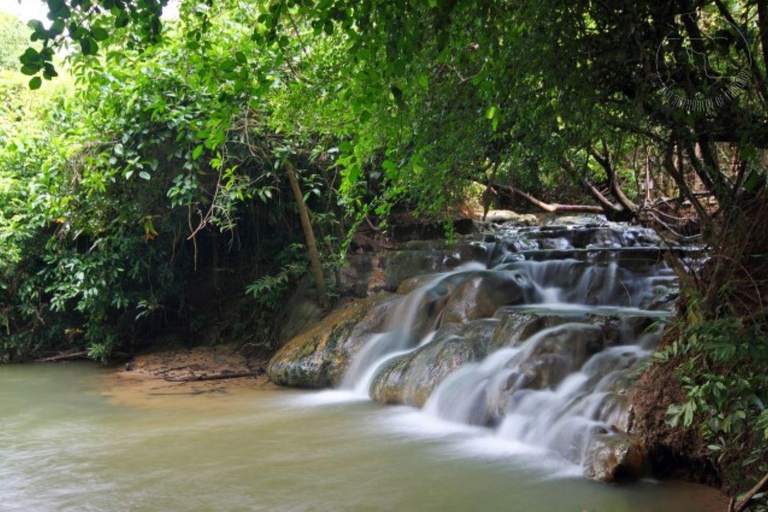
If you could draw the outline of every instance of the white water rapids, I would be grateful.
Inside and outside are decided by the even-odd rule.
[[[486,429],[488,443],[505,442],[522,450],[537,450],[563,460],[562,469],[588,465],[596,450],[608,442],[628,442],[623,432],[629,422],[626,396],[640,364],[651,355],[662,330],[658,320],[669,315],[670,302],[656,299],[675,287],[675,275],[660,261],[636,270],[614,258],[592,261],[570,257],[543,261],[521,260],[518,254],[496,251],[496,258],[487,265],[469,263],[447,272],[421,279],[420,284],[407,294],[389,315],[384,331],[373,334],[353,359],[338,392],[325,392],[315,397],[317,403],[367,399],[381,375],[434,343],[446,342],[441,330],[449,327],[445,320],[445,309],[467,288],[490,290],[491,296],[503,294],[502,307],[491,320],[498,323],[510,319],[519,324],[501,340],[495,340],[484,359],[465,361],[434,387],[419,413],[411,419],[426,428],[438,421]],[[567,233],[556,247],[569,247]],[[509,294],[509,287],[519,287],[519,294]],[[401,403],[414,402],[410,394]],[[480,295],[472,300],[482,303]],[[400,379],[408,384],[408,375]]]

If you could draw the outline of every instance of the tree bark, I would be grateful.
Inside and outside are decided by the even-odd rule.
[[[286,161],[285,166],[291,187],[298,206],[302,227],[306,240],[311,269],[318,293],[319,302],[323,307],[326,305],[327,291],[325,280],[314,234],[311,224],[309,214],[299,183],[297,173],[293,165],[290,161]]]
[[[547,213],[603,213],[604,209],[598,206],[584,205],[572,205],[554,204],[546,203],[524,192],[512,187],[491,183],[489,187],[506,193],[510,195],[516,195],[524,199],[533,205]]]
[[[72,360],[79,359],[83,359],[87,358],[87,351],[84,350],[80,351],[76,351],[70,350],[57,354],[57,355],[36,360],[36,362],[52,362]]]
[[[734,512],[741,512],[745,510],[752,498],[757,494],[768,488],[768,474],[766,474],[761,481],[756,484],[745,496],[743,499],[734,504],[732,502],[731,510]]]
[[[768,69],[768,0],[757,0],[758,23],[763,59],[765,68]]]
[[[580,172],[576,170],[570,162],[566,161],[560,164],[563,169],[581,184],[594,200],[600,204],[602,208],[602,213],[605,213],[609,220],[631,220],[635,214],[633,211],[629,211],[613,203],[607,198],[584,176]]]
[[[593,149],[590,150],[592,156],[603,168],[606,172],[608,178],[609,186],[611,193],[621,206],[625,209],[631,212],[637,212],[638,208],[622,191],[618,183],[616,173],[607,144],[603,142],[604,153],[602,157]]]
[[[220,380],[244,378],[260,376],[264,374],[264,370],[258,370],[260,371],[235,373],[224,373],[209,375],[205,374],[196,376],[184,377],[164,377],[164,380],[171,382],[192,382],[205,381]]]

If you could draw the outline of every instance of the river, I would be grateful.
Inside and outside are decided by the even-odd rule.
[[[242,385],[216,393],[145,396],[125,403],[104,392],[112,370],[93,364],[78,364],[0,366],[0,511],[244,510],[289,511],[361,510],[474,511],[640,511],[723,511],[722,495],[702,486],[645,480],[635,484],[618,486],[594,483],[541,454],[501,443],[481,429],[436,423],[410,407],[386,407],[370,401],[335,401],[330,394]]]

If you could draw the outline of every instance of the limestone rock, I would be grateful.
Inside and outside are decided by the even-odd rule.
[[[350,363],[351,358],[361,347],[372,333],[382,328],[388,313],[400,297],[392,294],[379,294],[366,299],[353,301],[337,309],[308,331],[292,339],[276,353],[268,365],[267,374],[272,381],[280,385],[308,388],[319,388],[328,387],[339,382]]]
[[[497,310],[503,306],[519,304],[535,301],[538,293],[532,281],[526,273],[518,271],[511,271],[501,272],[480,271],[464,280],[451,296],[445,308],[443,315],[443,322],[452,323],[465,323],[475,320],[492,317]]]
[[[381,403],[413,405],[419,407],[423,406],[430,394],[452,373],[464,364],[480,360],[487,355],[491,332],[495,328],[496,320],[486,319],[465,325],[447,324],[440,328],[431,342],[415,351],[392,360],[381,369],[375,378],[371,390],[372,397]]]
[[[619,433],[611,433],[597,436],[592,444],[590,454],[585,463],[585,475],[598,481],[609,482],[632,480],[642,477],[646,469],[647,452],[637,437]]]

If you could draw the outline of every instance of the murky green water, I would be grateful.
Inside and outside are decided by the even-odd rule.
[[[314,399],[318,396],[289,390],[241,389],[224,394],[147,398],[147,406],[118,405],[101,393],[106,370],[87,364],[0,367],[0,511],[246,510],[291,511],[297,510],[534,511],[704,511],[721,509],[720,496],[704,487],[648,482],[630,486],[607,486],[568,476],[559,464],[535,453],[516,452],[515,447],[494,445],[479,431],[447,429],[444,425],[431,425],[409,409],[380,406],[369,402],[337,402]]]

